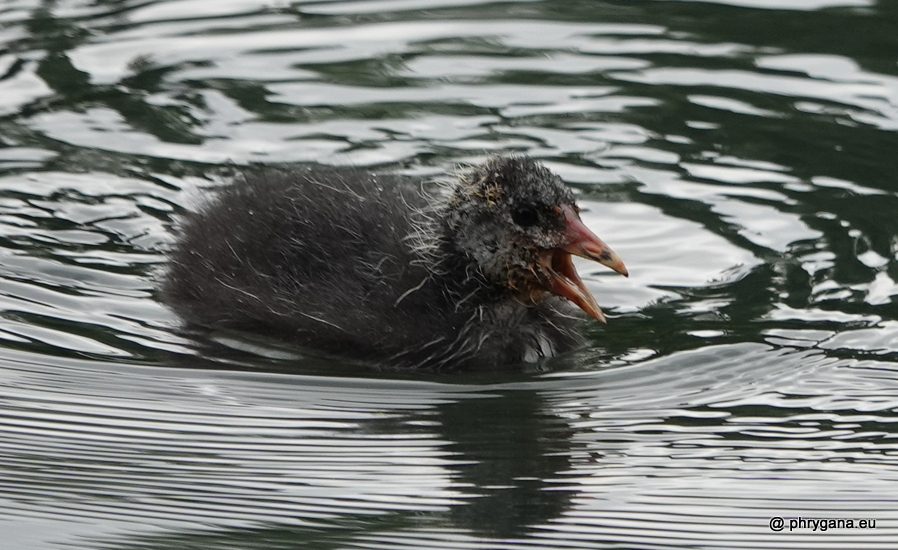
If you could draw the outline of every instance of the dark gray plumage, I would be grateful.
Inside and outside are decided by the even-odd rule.
[[[429,197],[407,179],[353,169],[260,170],[249,172],[222,190],[196,214],[190,215],[174,248],[162,290],[164,300],[187,321],[210,328],[230,328],[272,333],[309,346],[401,367],[436,367],[533,361],[573,347],[579,340],[572,309],[561,297],[568,298],[601,321],[603,315],[570,264],[570,253],[590,257],[626,275],[622,262],[580,222],[572,193],[555,175],[528,157],[495,158],[465,173],[444,193]]]

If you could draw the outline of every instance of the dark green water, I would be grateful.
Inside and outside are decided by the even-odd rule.
[[[0,4],[0,549],[83,549],[758,548],[895,548],[898,530],[898,2],[892,0],[570,1],[385,0],[329,2],[8,0]],[[155,286],[180,214],[191,209],[237,165],[266,161],[350,165],[431,177],[494,153],[525,152],[542,160],[579,191],[585,220],[628,264],[630,279],[581,263],[580,272],[609,316],[608,326],[587,325],[590,347],[531,368],[457,374],[386,374],[243,335],[191,336],[156,298]],[[875,520],[875,528],[816,528],[797,519]],[[782,532],[769,527],[774,517],[785,518]]]

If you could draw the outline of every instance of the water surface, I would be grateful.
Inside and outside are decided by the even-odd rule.
[[[898,3],[887,0],[556,1],[394,0],[312,2],[15,0],[0,5],[0,526],[4,544],[16,549],[283,548],[893,548],[898,532],[898,78]],[[500,153],[526,153],[543,161],[577,190],[586,222],[628,263],[629,280],[584,262],[580,272],[610,317],[608,325],[587,324],[588,347],[541,364],[476,373],[385,373],[249,335],[186,333],[154,291],[179,219],[240,166],[258,162],[351,165],[429,178]],[[798,518],[874,520],[875,529],[789,527]],[[770,529],[774,517],[784,517],[784,531]]]

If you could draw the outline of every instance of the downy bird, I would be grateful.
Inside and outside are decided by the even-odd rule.
[[[306,346],[394,367],[458,367],[535,361],[570,349],[582,342],[576,327],[581,321],[571,303],[601,322],[606,318],[574,268],[571,255],[592,259],[626,276],[627,270],[617,255],[582,223],[572,192],[556,174],[526,156],[492,158],[459,174],[439,192],[426,192],[407,178],[350,168],[259,169],[247,171],[185,220],[179,240],[174,244],[162,288],[163,299],[189,323],[214,329],[227,328],[272,334]]]

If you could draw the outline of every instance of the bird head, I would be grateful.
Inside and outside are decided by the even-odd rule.
[[[526,157],[494,158],[462,175],[448,198],[445,222],[449,241],[470,259],[480,275],[491,285],[510,292],[516,300],[526,303],[538,303],[551,293],[567,299],[598,320],[605,323],[605,318],[599,306],[578,275],[572,261],[572,254],[598,262],[625,276],[629,273],[616,254],[583,224],[572,192],[557,176],[540,164]]]

